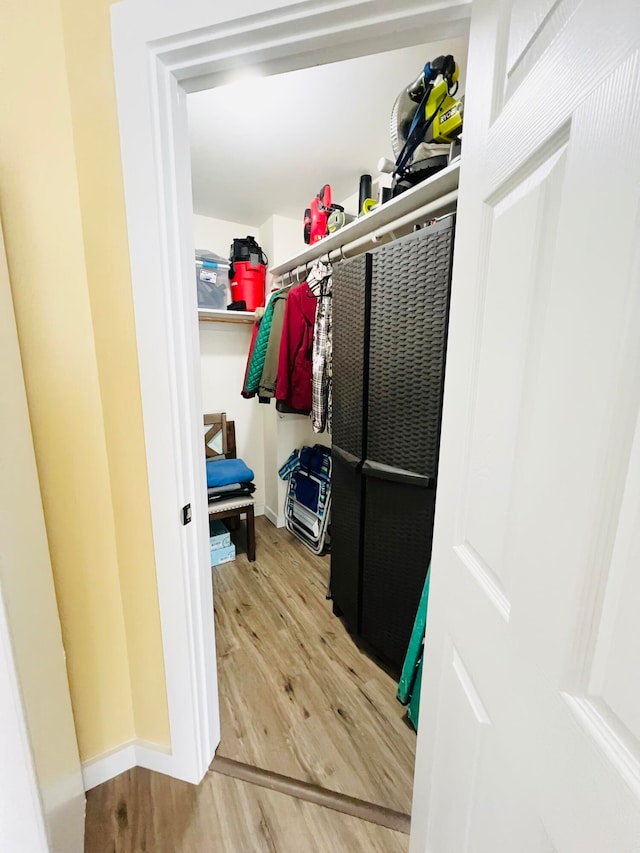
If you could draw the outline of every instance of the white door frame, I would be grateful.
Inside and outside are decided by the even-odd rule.
[[[149,755],[149,767],[192,782],[200,782],[219,742],[218,701],[208,541],[205,475],[201,452],[201,402],[196,291],[187,285],[193,281],[192,208],[186,94],[225,83],[233,72],[248,67],[272,74],[461,35],[467,31],[471,0],[301,0],[243,0],[236,4],[195,0],[159,3],[155,0],[126,0],[112,7],[113,43],[143,414],[171,739],[171,755]],[[181,525],[181,508],[190,502],[194,522]],[[262,116],[265,133],[277,132]]]
[[[2,591],[0,586],[0,754],[2,758],[0,764],[0,850],[21,850],[45,853],[50,849],[43,804],[41,799],[29,737],[26,718],[11,641],[11,634]]]

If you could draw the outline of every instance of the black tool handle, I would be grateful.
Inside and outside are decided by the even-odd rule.
[[[372,177],[368,174],[364,174],[360,176],[359,195],[358,214],[361,215],[364,213],[364,204],[367,199],[371,198],[372,188]]]

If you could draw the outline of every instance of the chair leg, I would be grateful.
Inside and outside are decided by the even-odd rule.
[[[247,520],[247,552],[248,560],[252,562],[256,560],[255,531],[254,508],[255,507],[251,506],[247,508],[246,516]]]

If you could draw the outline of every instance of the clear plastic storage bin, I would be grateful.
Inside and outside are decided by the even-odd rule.
[[[214,309],[225,310],[230,301],[229,268],[228,260],[212,252],[199,249],[196,253],[195,264],[198,307],[202,309]]]

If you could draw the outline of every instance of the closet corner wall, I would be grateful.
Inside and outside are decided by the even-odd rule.
[[[255,494],[256,514],[265,513],[271,522],[280,527],[284,526],[284,505],[286,485],[278,476],[278,470],[293,450],[303,444],[331,443],[326,434],[316,436],[307,417],[292,415],[282,415],[275,411],[275,404],[265,405],[241,398],[241,391],[252,329],[251,324],[201,322],[199,326],[203,413],[223,411],[235,422],[237,446],[241,455],[255,474],[256,490]],[[278,215],[271,216],[260,226],[222,220],[194,213],[194,243],[196,248],[208,248],[226,256],[233,238],[254,234],[272,263],[277,263],[300,251],[303,245],[301,222]],[[267,280],[267,297],[272,289]]]
[[[199,322],[201,382],[203,414],[224,411],[235,423],[236,441],[247,464],[255,473],[256,492],[254,496],[258,514],[265,503],[265,458],[262,419],[258,412],[250,411],[240,394],[252,326],[248,323]],[[207,248],[224,255],[228,254],[229,246],[234,236],[243,236],[252,232],[250,225],[194,214],[194,244],[197,249]]]

